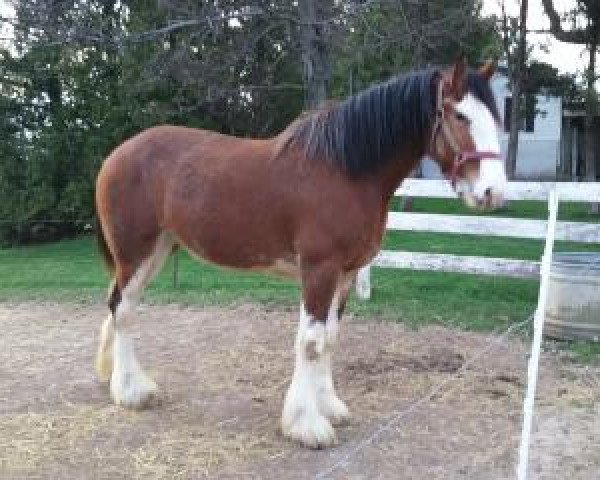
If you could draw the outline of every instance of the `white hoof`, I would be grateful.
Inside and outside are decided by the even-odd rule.
[[[319,405],[319,412],[324,416],[329,419],[332,424],[336,426],[347,423],[350,417],[349,411],[345,403],[334,394],[330,395],[324,395],[320,398]]]
[[[138,409],[143,408],[157,395],[157,384],[142,371],[134,372],[119,372],[115,369],[112,374],[110,388],[111,392],[111,396],[115,404],[130,408]]]
[[[306,447],[315,448],[322,448],[331,446],[336,444],[337,440],[334,429],[328,419],[321,415],[314,415],[298,414],[291,423],[282,419],[282,431],[285,436],[299,442]]]

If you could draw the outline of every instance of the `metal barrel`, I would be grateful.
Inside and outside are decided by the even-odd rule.
[[[600,341],[600,253],[554,253],[549,280],[549,286],[544,333],[548,337],[570,340],[579,340]]]

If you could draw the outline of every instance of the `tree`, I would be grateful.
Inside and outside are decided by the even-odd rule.
[[[505,55],[507,59],[509,68],[509,75],[511,86],[511,108],[506,165],[507,175],[509,179],[515,178],[518,149],[519,127],[522,107],[521,106],[523,82],[527,50],[526,36],[527,30],[527,20],[528,0],[521,0],[519,18],[509,26],[509,20],[506,14],[504,0],[502,2],[502,30],[504,49]],[[513,53],[512,44],[516,44],[516,48]]]
[[[14,50],[0,52],[0,106],[5,114],[0,123],[0,224],[0,242],[47,240],[76,233],[94,217],[93,192],[96,173],[103,159],[118,143],[143,129],[163,122],[211,129],[232,135],[269,136],[281,131],[305,106],[312,107],[327,97],[348,95],[351,76],[356,80],[353,92],[407,69],[452,62],[462,49],[473,62],[489,57],[496,42],[491,22],[480,18],[479,0],[434,0],[425,3],[412,0],[280,0],[238,0],[193,2],[188,0],[12,0],[16,8]]]
[[[543,94],[561,97],[567,102],[575,103],[583,101],[583,93],[576,81],[575,75],[569,74],[560,74],[558,69],[547,63],[535,60],[531,60],[527,66],[523,80],[523,92],[526,94],[536,95]]]
[[[596,79],[596,53],[600,44],[600,2],[596,0],[577,0],[575,7],[562,18],[570,20],[572,27],[568,29],[563,28],[563,20],[555,8],[553,0],[542,0],[545,12],[550,21],[550,30],[554,37],[563,42],[585,45],[589,53],[589,59],[586,74],[586,89],[585,102],[586,106],[585,127],[585,150],[586,180],[596,181],[595,142],[593,127],[594,116],[597,111],[597,100],[594,86]],[[599,204],[594,204],[593,209],[595,213],[599,213]]]
[[[331,27],[327,19],[331,18],[333,10],[333,0],[299,0],[298,4],[300,27],[300,36],[302,53],[303,73],[305,89],[305,104],[307,108],[314,108],[327,98],[331,77],[331,61],[329,51],[329,40]]]
[[[500,38],[496,32],[494,18],[482,18],[480,1],[471,0],[434,0],[426,2],[417,2],[413,0],[398,0],[400,1],[347,2],[351,5],[360,5],[350,10],[346,20],[344,37],[334,47],[334,81],[333,90],[334,96],[348,95],[351,83],[354,92],[376,81],[381,81],[406,70],[453,63],[461,53],[465,54],[470,64],[473,65],[498,56],[501,50]]]

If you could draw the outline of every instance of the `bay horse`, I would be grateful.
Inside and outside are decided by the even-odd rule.
[[[110,312],[103,326],[95,365],[100,378],[109,382],[113,402],[133,409],[145,406],[158,388],[138,364],[130,331],[142,292],[163,266],[164,261],[176,247],[221,266],[270,272],[299,280],[302,291],[299,325],[295,342],[295,369],[283,406],[281,426],[284,435],[313,448],[328,446],[336,442],[334,426],[349,417],[348,408],[335,392],[331,364],[342,311],[356,272],[377,254],[384,234],[389,201],[402,180],[408,176],[425,154],[434,159],[468,206],[491,209],[502,203],[506,179],[497,136],[499,116],[489,84],[495,66],[489,62],[478,70],[468,69],[464,59],[445,69],[426,69],[401,75],[342,101],[302,115],[277,136],[269,139],[243,139],[204,130],[162,125],[144,131],[117,147],[104,162],[97,177],[96,198],[100,245],[113,275],[108,301]]]

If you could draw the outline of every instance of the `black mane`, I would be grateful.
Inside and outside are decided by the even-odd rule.
[[[421,138],[431,126],[434,117],[437,91],[435,77],[441,75],[438,69],[427,69],[397,76],[384,83],[376,85],[337,104],[310,112],[290,126],[285,144],[292,144],[302,147],[309,159],[322,159],[335,165],[352,175],[358,175],[373,172],[391,161],[394,153],[409,143]],[[468,89],[489,108],[495,119],[499,118],[493,95],[487,81],[471,70],[468,74]]]

